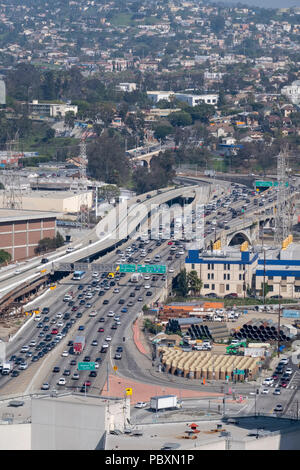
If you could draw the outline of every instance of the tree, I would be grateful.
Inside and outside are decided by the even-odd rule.
[[[172,125],[173,126],[187,126],[192,124],[192,118],[190,114],[184,111],[179,111],[177,112],[171,113],[168,117],[168,119]]]
[[[115,200],[120,196],[120,189],[115,185],[108,184],[108,185],[103,186],[100,188],[99,189],[98,193],[99,197],[104,199],[105,200],[110,204],[112,199],[116,199]]]
[[[202,281],[198,276],[197,272],[194,270],[193,270],[188,273],[188,282],[190,290],[192,291],[194,295],[199,294],[203,285]]]
[[[0,265],[4,264],[4,263],[8,264],[11,260],[11,256],[10,253],[9,253],[4,250],[0,250]]]
[[[174,130],[173,126],[169,123],[157,123],[159,124],[155,125],[154,132],[154,136],[157,140],[161,140],[164,141],[166,137],[174,132]]]
[[[186,269],[183,269],[173,280],[173,289],[175,290],[176,294],[182,296],[182,297],[186,297],[189,291],[188,279]]]
[[[75,115],[73,111],[68,111],[65,115],[64,122],[65,126],[66,126],[72,129],[74,128],[75,120],[76,119]]]
[[[103,133],[99,138],[94,140],[87,148],[88,158],[88,169],[90,174],[99,181],[103,181],[110,184],[119,185],[127,181],[129,176],[129,165],[119,136],[115,134],[110,136],[108,133]]]

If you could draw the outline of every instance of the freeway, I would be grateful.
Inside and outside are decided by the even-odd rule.
[[[170,189],[170,188],[141,195],[138,199],[134,198],[127,203],[121,204],[118,206],[117,216],[111,212],[88,234],[87,238],[81,240],[83,247],[78,249],[71,253],[67,253],[61,254],[61,252],[47,263],[42,265],[42,269],[34,265],[24,269],[20,273],[10,272],[8,277],[0,282],[0,296],[2,297],[14,288],[27,281],[34,279],[38,279],[41,275],[41,270],[51,272],[54,262],[73,263],[94,254],[105,250],[113,246],[122,239],[125,240],[129,233],[133,233],[140,224],[143,224],[152,208],[183,195],[188,196],[195,195],[198,191],[206,193],[205,198],[209,197],[208,191],[197,185]]]

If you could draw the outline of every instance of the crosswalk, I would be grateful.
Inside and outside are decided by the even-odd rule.
[[[296,371],[293,375],[287,387],[288,389],[293,390],[300,388],[300,372],[298,371]]]

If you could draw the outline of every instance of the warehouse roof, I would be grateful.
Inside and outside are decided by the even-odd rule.
[[[45,218],[56,218],[60,213],[41,211],[36,211],[13,209],[0,208],[0,222],[7,222],[20,221]]]

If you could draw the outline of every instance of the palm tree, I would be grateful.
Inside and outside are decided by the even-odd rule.
[[[194,270],[193,270],[188,273],[188,282],[190,290],[192,291],[195,296],[198,292],[200,295],[201,290],[203,286],[202,280],[199,278],[197,272]]]

